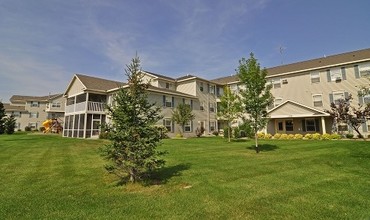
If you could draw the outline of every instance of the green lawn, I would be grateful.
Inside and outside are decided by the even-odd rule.
[[[261,154],[256,154],[252,146],[254,141],[241,141],[228,144],[223,138],[206,138],[179,140],[165,140],[160,148],[168,151],[166,167],[156,174],[156,184],[145,186],[134,184],[117,186],[115,177],[107,174],[103,167],[105,161],[99,156],[98,149],[105,142],[101,140],[87,140],[63,138],[53,135],[0,135],[0,219],[370,219],[370,142],[358,141],[261,141],[263,148]]]

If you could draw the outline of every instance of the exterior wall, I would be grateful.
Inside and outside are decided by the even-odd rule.
[[[66,95],[69,97],[70,96],[79,94],[83,92],[84,86],[79,80],[75,78],[72,83],[71,87],[69,89],[66,93]]]
[[[197,83],[196,83],[195,79],[192,80],[184,81],[177,83],[177,86],[176,90],[183,93],[191,95],[196,96],[197,92],[196,91],[197,87]]]

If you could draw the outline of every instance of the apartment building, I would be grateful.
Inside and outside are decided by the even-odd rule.
[[[43,96],[29,96],[13,95],[10,99],[10,103],[4,103],[4,108],[7,115],[13,115],[16,120],[16,130],[25,130],[25,127],[29,127],[33,130],[42,127],[42,123],[47,119],[56,118],[61,122],[63,122],[64,116],[64,112],[65,100],[61,94],[53,94],[55,95]]]
[[[189,75],[176,79],[153,73],[143,71],[144,79],[151,84],[148,90],[148,100],[154,103],[161,108],[161,112],[163,119],[156,124],[166,126],[168,131],[168,135],[172,137],[180,132],[180,127],[172,121],[172,114],[174,109],[181,103],[185,103],[190,105],[195,115],[195,119],[188,122],[183,129],[183,136],[193,136],[197,127],[204,127],[207,134],[217,130],[216,104],[215,83]],[[67,137],[90,138],[98,137],[100,131],[99,126],[103,123],[110,123],[111,121],[106,110],[106,105],[112,105],[116,94],[119,89],[129,87],[124,83],[81,74],[75,74],[67,88],[64,95],[67,100],[65,110],[65,120],[63,136]]]
[[[303,134],[310,133],[331,133],[334,125],[331,117],[324,111],[330,109],[330,103],[335,102],[346,97],[351,93],[354,98],[353,105],[370,103],[370,95],[363,97],[358,97],[358,91],[360,86],[365,85],[369,85],[370,67],[370,49],[355,51],[291,64],[268,68],[268,82],[272,84],[272,93],[274,97],[274,104],[269,108],[270,120],[267,127],[266,132],[273,134],[278,133],[299,133]],[[230,86],[233,91],[238,92],[240,85],[237,76],[235,75],[212,80],[212,82],[226,86]],[[360,131],[366,136],[370,134],[370,121],[368,120],[362,124]],[[340,131],[352,133],[351,127],[345,124],[335,125]]]

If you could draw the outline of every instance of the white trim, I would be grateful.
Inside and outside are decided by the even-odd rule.
[[[295,104],[299,106],[303,107],[316,112],[320,114],[317,115],[304,114],[294,115],[287,115],[275,116],[271,117],[270,115],[270,118],[285,117],[316,117],[325,116],[329,116],[331,115],[323,111],[307,106],[291,100],[287,100],[281,104],[280,105],[275,107],[268,111],[268,114],[272,114],[270,113],[274,111],[279,108],[280,108],[290,102],[291,103]]]

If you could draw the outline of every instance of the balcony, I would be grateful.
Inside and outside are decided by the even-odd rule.
[[[106,103],[102,102],[98,102],[88,101],[86,104],[86,100],[85,102],[82,102],[66,106],[65,112],[68,113],[80,112],[99,113],[104,113],[105,111],[105,109]]]

